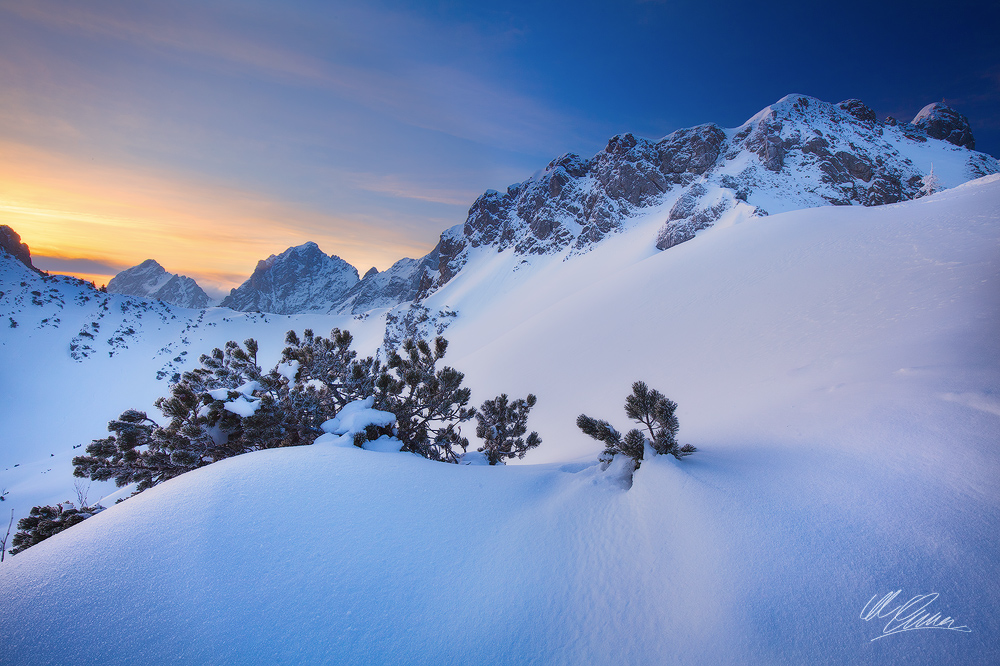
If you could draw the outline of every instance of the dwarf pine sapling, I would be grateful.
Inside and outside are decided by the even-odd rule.
[[[525,440],[523,437],[527,430],[526,423],[529,411],[536,404],[536,397],[530,393],[526,399],[509,400],[505,393],[491,400],[484,402],[476,413],[477,423],[476,436],[484,440],[484,445],[477,450],[486,455],[490,465],[495,465],[502,462],[506,459],[523,458],[527,451],[538,446],[542,441],[536,432],[531,432]]]
[[[17,526],[18,531],[13,538],[10,553],[15,555],[40,542],[80,522],[105,509],[99,505],[91,507],[84,506],[77,509],[70,501],[56,506],[36,506],[31,509],[29,516],[19,520]]]
[[[679,459],[697,451],[691,444],[679,445],[675,439],[679,426],[675,411],[678,405],[659,392],[651,389],[644,382],[638,381],[633,384],[631,395],[627,396],[625,406],[626,414],[645,428],[631,430],[623,436],[606,421],[594,419],[581,413],[577,420],[577,425],[584,433],[606,444],[600,458],[603,464],[608,465],[616,454],[621,454],[631,458],[637,470],[643,458],[647,442],[657,454],[670,454]]]

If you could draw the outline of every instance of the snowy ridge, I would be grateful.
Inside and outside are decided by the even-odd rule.
[[[878,120],[874,112],[858,99],[833,104],[794,93],[763,109],[738,128],[725,129],[711,123],[678,130],[656,142],[628,133],[612,137],[603,151],[588,159],[570,153],[557,158],[529,179],[509,186],[504,193],[489,189],[472,204],[466,222],[443,232],[435,249],[422,259],[402,259],[384,273],[370,273],[358,281],[358,271],[335,256],[327,257],[311,242],[260,262],[252,277],[221,303],[236,310],[279,313],[330,312],[358,314],[420,300],[456,276],[481,247],[500,253],[510,249],[527,264],[539,256],[558,255],[568,259],[587,252],[605,239],[633,228],[637,219],[659,215],[659,227],[649,244],[662,251],[686,241],[705,228],[797,209],[829,205],[884,205],[923,196],[924,179],[933,169],[937,188],[947,188],[1000,170],[998,160],[970,149],[975,146],[967,118],[939,102],[926,106],[910,124]]]
[[[608,236],[630,228],[632,219],[664,206],[655,244],[661,251],[692,238],[697,232],[725,219],[733,220],[825,205],[881,205],[920,197],[923,177],[933,169],[944,189],[1000,170],[998,160],[942,139],[973,145],[966,118],[942,104],[928,105],[913,124],[901,125],[890,119],[880,123],[872,110],[856,99],[833,104],[803,95],[789,95],[759,112],[740,127],[726,130],[711,123],[677,131],[656,142],[626,134],[613,137],[604,150],[588,160],[571,153],[555,159],[528,180],[510,186],[505,193],[489,190],[474,203],[462,231],[446,230],[435,252],[441,255],[434,289],[458,274],[474,249],[487,245],[500,252],[510,247],[522,257],[561,253],[572,255],[584,252]]]
[[[334,444],[263,451],[225,460],[164,483],[42,543],[0,565],[0,614],[7,662],[106,664],[176,661],[193,663],[544,664],[963,664],[992,662],[1000,647],[997,532],[1000,528],[998,331],[1000,320],[1000,177],[992,176],[914,201],[868,208],[826,206],[771,215],[750,224],[718,225],[666,253],[651,247],[662,221],[655,210],[571,261],[545,254],[526,264],[513,247],[471,249],[463,271],[423,301],[432,310],[447,302],[462,311],[449,330],[449,363],[465,372],[475,396],[538,394],[530,424],[546,441],[521,464],[501,468],[437,464],[408,454],[367,451]],[[578,413],[623,422],[622,399],[637,378],[679,402],[680,438],[700,451],[681,463],[661,456],[644,462],[629,491],[594,463],[600,446],[573,428]],[[866,602],[897,590],[902,599],[938,592],[931,608],[972,631],[911,631],[879,639],[886,623],[861,619]],[[71,391],[60,400],[71,420],[85,415],[84,395]],[[21,407],[3,415],[5,425],[36,418]],[[20,383],[33,383],[27,363],[14,366]],[[30,339],[17,339],[18,354],[31,355]],[[68,362],[45,379],[67,378]]]
[[[107,286],[107,292],[159,300],[180,307],[196,309],[207,307],[211,300],[194,279],[185,276],[169,273],[155,260],[149,259],[138,265],[120,272],[110,280]]]
[[[437,269],[438,259],[437,254],[433,252],[420,260],[407,258],[399,260],[384,272],[370,272],[344,295],[340,302],[332,305],[329,311],[344,314],[359,314],[382,308],[391,308],[402,303],[413,301],[419,295],[426,276]]]

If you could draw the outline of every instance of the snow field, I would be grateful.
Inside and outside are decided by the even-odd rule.
[[[711,229],[663,254],[648,251],[651,218],[572,261],[541,256],[512,274],[512,256],[484,253],[426,304],[458,309],[446,362],[465,372],[476,403],[498,393],[539,396],[527,425],[545,440],[520,466],[449,466],[413,456],[330,445],[263,451],[226,460],[166,482],[30,549],[0,567],[0,639],[12,664],[220,663],[467,664],[775,664],[994,663],[1000,656],[998,579],[1000,378],[1000,177],[990,177],[914,202],[881,208],[813,208]],[[661,456],[645,461],[627,492],[613,467],[602,473],[595,461],[601,446],[575,429],[580,412],[626,427],[623,399],[638,378],[679,403],[680,439],[700,449],[681,463]],[[901,588],[904,597],[939,592],[934,608],[973,631],[913,631],[879,638],[885,623],[860,619],[866,601]]]

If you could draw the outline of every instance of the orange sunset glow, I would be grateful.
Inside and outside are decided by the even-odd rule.
[[[61,155],[7,142],[0,145],[0,221],[18,231],[36,258],[89,259],[116,269],[108,272],[58,271],[104,284],[118,271],[153,257],[170,271],[187,275],[218,292],[237,286],[249,276],[258,260],[311,239],[327,252],[339,255],[363,271],[373,265],[382,270],[403,256],[421,256],[432,247],[393,243],[393,238],[383,238],[377,245],[371,242],[372,231],[363,221],[337,218],[232,187],[189,180],[176,174],[89,163]]]

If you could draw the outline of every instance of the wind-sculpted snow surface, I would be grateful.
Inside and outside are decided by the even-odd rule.
[[[449,329],[449,359],[467,375],[475,396],[538,394],[530,422],[546,442],[521,464],[504,467],[445,465],[407,454],[370,451],[334,444],[263,451],[231,458],[173,479],[50,538],[0,565],[0,648],[10,664],[251,663],[412,664],[987,664],[1000,655],[998,589],[1000,381],[1000,177],[994,176],[911,202],[870,208],[826,207],[775,215],[747,224],[714,228],[666,253],[649,247],[661,221],[651,215],[571,262],[554,255],[522,269],[516,250],[472,252],[464,271],[424,301],[431,310],[450,302],[462,313]],[[596,462],[601,446],[575,428],[576,415],[620,413],[623,396],[638,378],[678,402],[679,442],[697,445],[699,453],[680,462],[662,455],[644,461],[628,491],[615,465],[602,472]],[[59,394],[61,410],[79,414],[78,396]]]

